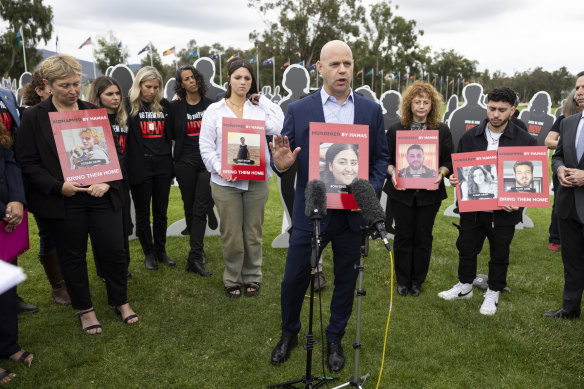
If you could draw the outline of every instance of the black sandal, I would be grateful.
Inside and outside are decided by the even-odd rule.
[[[0,371],[0,383],[2,383],[6,384],[12,380],[15,376],[11,371],[4,369],[3,368],[1,373]],[[9,377],[7,376],[11,376],[9,380],[5,382],[3,382],[4,378]]]
[[[241,297],[241,290],[239,286],[232,286],[230,287],[224,287],[225,292],[228,297],[231,298],[237,298]],[[240,293],[235,293],[236,291]]]
[[[254,296],[258,294],[260,290],[260,283],[256,282],[250,282],[245,285],[245,290],[244,294],[246,297],[250,297]],[[248,291],[248,289],[251,289],[251,291]]]
[[[23,352],[20,357],[15,361],[17,362],[21,362],[25,364],[29,367],[30,367],[32,363],[35,359],[35,356],[30,353],[30,352],[22,350]],[[31,360],[27,362],[27,358],[32,355],[32,359],[29,359]]]
[[[96,335],[101,334],[101,332],[91,333],[87,332],[90,330],[95,329],[100,329],[102,328],[101,324],[95,324],[81,329],[87,334],[90,335]],[[92,309],[86,311],[80,312],[77,313],[81,326],[82,322],[81,317],[86,314],[94,311],[93,307]]]
[[[131,314],[124,318],[122,317],[123,322],[126,324],[134,324],[138,323],[138,321],[131,323],[129,323],[129,321],[135,318],[139,318],[137,314]],[[117,315],[119,315],[121,318],[122,315],[118,307],[114,307],[114,309]]]

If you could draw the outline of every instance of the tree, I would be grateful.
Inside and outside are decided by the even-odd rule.
[[[110,29],[106,35],[98,36],[95,52],[96,67],[104,74],[109,66],[113,66],[122,63],[127,63],[126,59],[129,57],[129,51],[126,45],[118,49],[118,46],[121,42]]]
[[[348,40],[349,37],[356,37],[360,32],[359,28],[364,10],[357,0],[347,0],[343,1],[331,0],[248,0],[248,6],[257,10],[265,19],[266,29],[261,33],[255,30],[250,33],[249,38],[254,44],[260,55],[260,61],[270,57],[274,57],[277,71],[276,79],[281,80],[282,71],[278,68],[289,59],[292,64],[304,60],[306,65],[314,63],[318,59],[321,47],[327,42],[334,39]],[[260,84],[272,85],[271,72],[265,72]],[[277,15],[275,20],[268,20],[272,15]]]
[[[4,70],[3,76],[17,78],[23,73],[25,68],[23,58],[20,53],[22,49],[17,46],[16,41],[17,32],[22,27],[24,39],[23,43],[25,47],[27,67],[32,70],[43,58],[36,49],[37,45],[42,39],[46,44],[51,37],[53,30],[52,24],[53,14],[52,7],[44,5],[42,0],[0,0],[0,16],[8,25],[7,30],[0,37],[0,69]]]
[[[150,43],[150,52],[145,55],[141,60],[141,66],[150,66],[152,62],[152,64],[160,73],[165,83],[169,76],[169,69],[162,64],[161,57],[157,49],[154,45]],[[152,55],[152,60],[151,58]]]
[[[470,80],[478,76],[476,68],[479,62],[475,60],[470,60],[452,50],[445,51],[443,48],[440,52],[434,55],[434,60],[429,68],[430,72],[444,78],[444,80],[447,76],[451,79],[458,78],[466,80]]]

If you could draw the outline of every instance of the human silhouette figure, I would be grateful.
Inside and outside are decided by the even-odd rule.
[[[174,99],[175,95],[175,93],[174,88],[176,83],[176,79],[173,77],[166,82],[164,89],[164,97],[168,100],[170,101]]]
[[[556,119],[560,116],[562,115],[562,108],[564,105],[566,101],[566,99],[563,99],[560,104],[558,108],[555,109],[554,115]]]
[[[118,81],[120,85],[121,91],[123,96],[127,97],[134,80],[134,74],[128,66],[123,64],[120,64],[113,66],[110,72],[110,76]]]
[[[277,104],[282,98],[282,96],[280,94],[280,87],[278,84],[275,88],[274,95],[273,94],[271,101]]]
[[[194,67],[202,74],[208,89],[207,88],[206,96],[213,101],[216,101],[216,97],[220,94],[225,92],[227,90],[214,82],[215,70],[215,65],[213,61],[209,58],[203,57],[205,58],[200,58],[194,63]]]
[[[265,96],[267,98],[271,100],[272,99],[271,88],[270,86],[264,86],[263,85],[261,94]]]
[[[369,85],[365,85],[355,89],[355,93],[356,92],[371,100],[375,102],[379,102],[374,92],[371,90]]]
[[[380,103],[382,107],[384,123],[386,132],[391,124],[395,123],[396,121],[400,120],[399,111],[399,105],[401,101],[401,96],[399,92],[392,90],[390,90],[383,93],[380,98]]]
[[[287,107],[289,104],[300,99],[309,93],[310,81],[310,76],[308,72],[304,67],[297,64],[288,66],[284,72],[282,83],[284,89],[287,93],[278,103],[284,113],[286,113]]]
[[[467,130],[481,123],[486,117],[486,108],[481,104],[481,100],[483,92],[483,87],[477,83],[473,83],[466,85],[463,89],[463,94],[465,101],[463,105],[453,111],[450,117],[449,124],[453,140],[455,153],[461,137]]]
[[[447,108],[442,119],[442,121],[448,125],[449,121],[450,118],[452,114],[458,107],[458,96],[456,95],[452,95],[449,99],[447,104]]]
[[[519,119],[523,121],[526,125],[530,134],[538,139],[538,146],[545,146],[545,137],[546,137],[556,118],[551,113],[551,98],[547,91],[539,91],[531,99],[527,109],[522,111],[519,116]]]

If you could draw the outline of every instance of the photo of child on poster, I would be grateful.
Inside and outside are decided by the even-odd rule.
[[[70,168],[77,169],[96,166],[105,165],[110,163],[110,159],[105,142],[103,127],[90,127],[88,128],[83,128],[67,130],[62,131],[63,139],[69,160]]]
[[[229,132],[228,137],[228,160],[233,162],[234,165],[240,165],[255,166],[259,160],[260,150],[260,135],[256,134],[233,132]]]
[[[325,184],[327,192],[332,193],[348,193],[348,186],[358,179],[359,165],[359,146],[355,144],[335,143],[320,143],[320,168],[319,177]]]

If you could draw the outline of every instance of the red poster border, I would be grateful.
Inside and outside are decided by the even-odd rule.
[[[396,188],[414,189],[437,189],[440,184],[435,184],[438,175],[439,143],[439,130],[417,130],[415,131],[396,131],[396,150],[394,150],[396,158],[396,167],[395,176],[397,185]],[[434,177],[425,178],[415,177],[399,177],[398,172],[403,168],[407,168],[407,166],[401,166],[401,159],[398,151],[401,144],[406,145],[418,144],[423,145],[430,145],[434,144],[436,152],[435,156],[432,160],[429,167],[435,171],[436,173]]]
[[[462,199],[460,177],[458,177],[458,168],[469,166],[497,165],[497,151],[493,150],[489,151],[484,151],[452,154],[453,169],[459,179],[459,183],[456,187],[458,203],[460,212],[469,212],[495,210],[500,210],[501,208],[498,204],[498,198],[487,199],[467,200]]]
[[[102,108],[98,109],[58,112],[50,112],[49,117],[63,175],[65,182],[73,181],[85,186],[94,184],[119,180],[123,178],[118,159],[115,145],[110,124],[106,110]],[[101,127],[104,135],[105,144],[110,160],[109,164],[71,169],[69,160],[66,149],[62,132],[68,130],[87,128],[92,127]]]
[[[369,180],[369,127],[366,125],[310,122],[309,143],[309,180],[320,180],[320,143],[331,143],[354,144],[359,147],[359,154],[358,159],[359,165],[358,178],[362,179]],[[351,193],[335,193],[327,191],[327,209],[360,209]]]
[[[525,146],[523,147],[499,147],[498,152],[498,166],[499,186],[498,191],[499,195],[498,206],[512,206],[542,208],[549,208],[550,204],[549,191],[549,176],[548,153],[546,146]],[[542,163],[542,193],[516,192],[504,192],[504,161],[537,161]]]
[[[265,157],[266,149],[265,126],[265,121],[261,120],[245,119],[223,117],[222,122],[222,138],[221,165],[222,175],[224,179],[231,178],[235,178],[239,180],[262,181],[266,180],[266,164]],[[258,134],[260,137],[260,154],[258,166],[248,166],[229,163],[228,152],[228,136],[231,132],[253,134]]]

